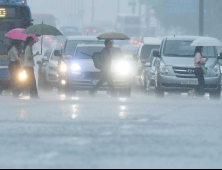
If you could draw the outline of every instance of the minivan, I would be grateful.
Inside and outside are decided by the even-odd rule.
[[[198,85],[198,81],[194,73],[195,69],[194,62],[194,57],[195,47],[190,46],[192,42],[196,40],[201,37],[187,36],[175,36],[171,37],[165,37],[161,45],[161,49],[154,52],[154,56],[158,58],[155,74],[156,94],[158,96],[164,96],[164,92],[175,91],[183,93],[186,93],[194,89]],[[209,57],[209,61],[207,62],[206,67],[208,72],[205,76],[205,87],[206,93],[210,93],[210,98],[221,98],[221,72],[220,68],[219,61],[222,57],[222,55],[218,56],[218,52],[216,47],[204,47],[203,54],[203,58]]]

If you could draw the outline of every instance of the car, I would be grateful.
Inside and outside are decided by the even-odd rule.
[[[148,58],[149,58],[150,55],[152,50],[155,49],[159,49],[162,41],[163,40],[162,38],[146,37],[145,38],[144,37],[141,45],[140,45],[137,56],[139,60],[138,63],[137,70],[136,83],[138,86],[142,86],[141,85],[140,79],[142,74],[142,69],[146,63]]]
[[[42,75],[39,76],[39,84],[38,82],[39,88],[52,89],[55,87],[57,87],[58,83],[58,63],[61,58],[61,57],[56,56],[55,54],[60,53],[60,49],[58,48],[54,48],[56,49],[53,49],[51,54],[49,58],[47,63],[46,64],[46,74],[41,77]]]
[[[164,97],[164,92],[172,92],[187,93],[192,90],[198,85],[198,81],[194,73],[195,69],[194,64],[194,55],[195,47],[190,46],[192,42],[201,37],[187,36],[168,36],[170,37],[165,37],[161,46],[160,50],[154,51],[154,56],[158,58],[155,73],[155,81],[156,95],[159,97]],[[221,85],[220,87],[221,79],[221,73],[220,66],[218,60],[222,58],[222,54],[218,57],[217,47],[204,47],[203,52],[203,58],[209,57],[209,61],[207,62],[206,66],[208,73],[205,77],[205,83],[206,83],[205,87],[206,93],[210,93],[210,98],[214,98],[218,99],[221,98]]]
[[[56,50],[60,51],[60,49],[49,49],[48,51],[47,49],[42,60],[37,62],[38,66],[39,64],[38,77],[38,88],[41,90],[45,89],[47,90],[58,84],[58,73],[55,68],[57,64],[57,69],[58,67],[58,61],[54,61],[55,59],[56,58],[57,60],[57,57],[54,56],[54,54]]]
[[[100,78],[100,70],[95,68],[95,66],[92,57],[95,52],[101,52],[105,47],[105,45],[93,44],[78,44],[73,56],[71,59],[61,64],[59,78],[60,76],[59,87],[60,85],[59,92],[65,91],[66,95],[76,94],[76,91],[89,91],[99,82]],[[131,81],[132,77],[131,64],[126,60],[122,56],[121,49],[115,46],[112,50],[115,55],[112,62],[112,67],[111,72],[113,73],[115,88],[119,91],[121,96],[127,96],[125,97],[131,96]],[[109,91],[108,85],[106,84],[98,90],[105,91]]]
[[[38,72],[38,86],[40,90],[41,88],[41,90],[45,88],[46,88],[47,84],[46,81],[47,83],[46,75],[47,73],[46,72],[47,66],[49,62],[50,56],[52,55],[53,49],[48,49],[44,54],[43,59],[42,57],[41,61],[37,61],[38,67],[39,65]]]
[[[63,59],[65,60],[73,57],[74,54],[77,46],[79,44],[83,44],[81,43],[88,44],[104,44],[104,40],[101,40],[99,41],[96,36],[68,36],[63,44],[62,55]]]
[[[153,54],[156,49],[153,49],[150,56],[147,60],[146,65],[145,63],[142,69],[142,73],[140,81],[142,85],[144,90],[146,91],[144,92],[149,92],[153,86],[154,88],[155,86],[155,74],[157,59]]]

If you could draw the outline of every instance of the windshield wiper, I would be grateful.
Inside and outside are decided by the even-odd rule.
[[[81,53],[83,54],[87,56],[93,57],[92,56],[92,55],[82,52]]]

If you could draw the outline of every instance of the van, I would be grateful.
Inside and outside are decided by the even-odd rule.
[[[192,42],[196,40],[201,37],[185,36],[166,37],[163,41],[160,50],[156,50],[153,55],[158,58],[155,74],[156,92],[156,96],[164,96],[164,92],[175,91],[183,93],[187,93],[191,90],[195,89],[198,84],[198,80],[194,73],[195,69],[194,62],[194,57],[195,47],[190,46]],[[202,55],[204,59],[209,57],[209,61],[207,62],[206,67],[208,72],[205,76],[205,88],[206,92],[210,94],[210,98],[221,98],[221,72],[220,68],[219,61],[222,57],[222,55],[218,56],[218,52],[216,47],[204,47]]]

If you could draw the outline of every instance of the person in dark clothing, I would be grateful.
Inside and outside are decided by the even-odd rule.
[[[201,65],[207,64],[205,63],[207,62],[209,58],[207,58],[204,62],[203,56],[202,58],[203,47],[196,47],[195,52],[195,59],[194,63],[195,65],[195,74],[198,79],[198,84],[197,88],[192,92],[196,92],[199,96],[204,96],[205,94],[205,83],[204,74],[201,68]]]
[[[30,88],[30,98],[33,99],[37,99],[39,98],[38,93],[36,82],[34,71],[34,65],[35,67],[34,58],[35,57],[39,55],[39,52],[37,52],[34,56],[32,49],[32,47],[34,44],[35,43],[33,38],[32,37],[28,37],[26,41],[26,44],[27,46],[25,50],[25,57],[24,70],[26,71],[27,79],[27,87]]]
[[[116,94],[115,92],[115,88],[112,75],[111,72],[112,58],[112,54],[111,49],[113,46],[113,44],[111,40],[107,40],[106,39],[105,44],[106,47],[102,50],[101,55],[101,61],[102,65],[101,70],[101,76],[100,80],[92,90],[90,93],[91,95],[95,95],[94,94],[99,88],[100,87],[101,87],[106,81],[108,85],[112,96],[115,96]]]
[[[22,90],[18,87],[20,86],[19,81],[19,72],[21,68],[24,63],[22,59],[22,53],[19,48],[20,44],[20,41],[16,40],[12,40],[11,44],[8,49],[8,56],[10,61],[9,65],[9,69],[11,76],[11,81],[12,93],[13,97],[18,97],[21,91]]]

